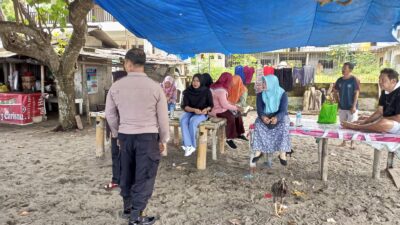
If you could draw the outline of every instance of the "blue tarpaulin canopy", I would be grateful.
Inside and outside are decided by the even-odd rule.
[[[336,3],[331,3],[321,6],[314,0],[111,0],[95,0],[99,5],[114,16],[119,22],[138,37],[147,39],[158,48],[174,54],[193,54],[202,52],[239,53],[251,53],[268,51],[285,48],[307,46],[324,46],[338,44],[366,42],[389,42],[396,41],[391,32],[400,23],[400,0],[354,0],[350,5],[342,6]]]

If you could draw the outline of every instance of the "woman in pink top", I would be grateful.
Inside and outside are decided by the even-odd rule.
[[[214,106],[211,112],[209,113],[211,116],[223,118],[227,119],[226,133],[227,139],[227,144],[233,149],[238,148],[232,139],[239,138],[247,141],[247,138],[243,135],[245,132],[241,115],[242,108],[231,104],[228,100],[228,90],[232,83],[232,75],[227,72],[223,72],[217,82],[211,85],[211,91],[212,93]]]

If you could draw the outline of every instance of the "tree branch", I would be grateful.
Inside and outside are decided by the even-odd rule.
[[[41,37],[43,41],[47,43],[51,43],[51,32],[49,28],[49,27],[46,26],[47,29],[49,33],[44,32],[44,31],[41,20],[39,19],[39,25],[40,29],[39,30],[38,25],[36,22],[29,13],[28,10],[22,2],[18,0],[19,4],[19,7],[21,11],[21,15],[23,15],[29,22],[29,27],[30,27],[36,30]],[[38,14],[38,19],[39,17],[40,19],[40,15],[37,9],[37,7],[36,10]],[[34,6],[36,7],[36,5]]]
[[[16,23],[19,23],[20,22],[19,17],[19,13],[17,0],[13,0],[14,13],[15,15]]]
[[[16,53],[34,58],[39,60],[43,62],[53,70],[58,70],[59,66],[59,58],[51,45],[51,42],[48,43],[44,42],[40,35],[37,32],[41,32],[31,27],[13,22],[4,21],[5,19],[2,11],[0,7],[0,37],[3,43],[5,49]],[[29,39],[24,38],[20,35],[17,34],[25,34]]]
[[[24,34],[33,38],[36,38],[41,40],[41,38],[37,31],[37,30],[34,29],[28,26],[22,24],[18,24],[14,22],[4,21],[0,21],[0,33],[17,33]]]
[[[85,43],[85,38],[87,31],[87,22],[86,17],[88,13],[94,6],[93,0],[76,0],[69,4],[69,20],[73,27],[73,31],[71,37],[62,57],[61,61],[63,62],[63,68],[72,68],[74,64],[75,64],[77,60],[81,50]],[[70,73],[72,71],[63,71],[66,73]]]

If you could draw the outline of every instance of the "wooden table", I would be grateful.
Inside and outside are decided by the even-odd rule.
[[[78,104],[79,108],[78,106],[79,111],[79,115],[82,115],[83,113],[83,99],[79,98],[77,99],[75,99],[75,104]],[[52,111],[52,108],[51,103],[55,103],[58,104],[58,98],[56,97],[50,97],[45,101],[48,102],[49,111]]]
[[[367,133],[344,129],[341,129],[338,124],[327,125],[319,124],[316,121],[308,119],[302,119],[302,127],[290,127],[290,135],[299,136],[307,136],[314,137],[319,139],[318,146],[318,157],[320,168],[321,179],[326,182],[328,178],[328,139],[335,139],[359,141],[364,142],[370,145],[380,144],[391,145],[394,151],[388,151],[388,157],[387,168],[393,168],[393,163],[395,154],[399,154],[400,148],[400,135],[376,133]],[[374,157],[372,175],[373,179],[380,179],[380,168],[379,168],[382,151],[374,147]]]

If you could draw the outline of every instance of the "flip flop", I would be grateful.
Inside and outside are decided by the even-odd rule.
[[[119,185],[115,183],[111,182],[109,183],[104,186],[104,189],[109,191],[115,188],[119,187]]]

